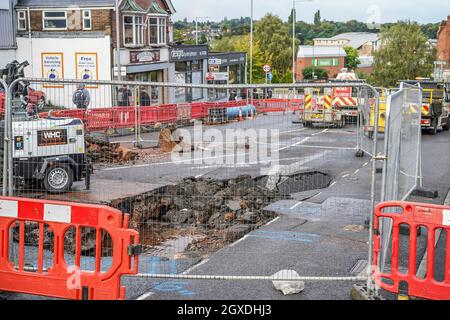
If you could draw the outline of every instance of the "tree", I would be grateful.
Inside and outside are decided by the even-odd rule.
[[[356,70],[356,69],[360,63],[361,63],[359,59],[359,55],[358,51],[354,48],[349,46],[345,46],[344,49],[346,53],[345,63],[345,67],[352,70]]]
[[[208,40],[205,34],[203,33],[202,33],[198,41],[199,41],[199,44],[207,44],[208,42]]]
[[[316,80],[314,79],[321,80],[327,80],[328,78],[328,71],[322,68],[313,66],[308,66],[310,67],[305,67],[302,71],[303,76],[305,80]]]
[[[289,26],[285,23],[277,16],[270,14],[268,14],[255,24],[255,36],[258,42],[263,55],[264,61],[272,66],[272,69],[277,71],[280,74],[284,74],[291,69],[292,63],[292,39],[289,34]],[[299,43],[298,39],[296,45],[300,44]]]
[[[319,9],[314,15],[314,25],[319,26],[321,23],[321,13]]]
[[[374,72],[371,79],[375,85],[384,86],[391,86],[396,84],[398,80],[405,79],[414,79],[417,77],[426,77],[430,76],[433,70],[433,65],[436,55],[436,49],[431,48],[427,41],[427,37],[422,33],[419,25],[415,23],[400,22],[389,28],[382,28],[381,41],[382,45],[381,49],[374,54]]]

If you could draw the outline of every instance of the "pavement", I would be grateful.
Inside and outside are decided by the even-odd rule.
[[[262,227],[251,232],[239,240],[202,259],[174,255],[150,254],[141,258],[141,272],[204,275],[229,275],[270,276],[281,270],[293,269],[301,276],[357,276],[368,257],[368,230],[363,227],[370,211],[370,179],[372,167],[369,157],[355,158],[356,128],[350,124],[344,129],[318,127],[305,129],[302,125],[292,123],[297,117],[291,114],[262,115],[254,120],[209,127],[225,134],[227,129],[277,129],[279,161],[278,173],[314,170],[328,173],[326,188],[301,192],[291,192],[291,199],[273,203],[264,209],[276,213],[278,217]],[[122,281],[127,288],[127,299],[154,300],[177,299],[204,300],[208,299],[241,300],[299,300],[322,299],[341,300],[350,299],[351,282],[307,282],[303,293],[286,296],[276,290],[271,282],[265,281],[170,280],[124,277]],[[200,154],[201,162],[197,156],[175,163],[171,159],[140,163],[133,165],[102,168],[96,171],[94,180],[115,182],[114,192],[127,192],[136,187],[140,191],[157,186],[176,183],[187,177],[199,177],[221,179],[233,178],[244,173],[257,177],[273,169],[268,162],[252,162],[246,148],[237,146],[237,154],[242,151],[243,157],[234,164],[225,162],[229,154],[208,154],[209,162],[205,163],[205,154]],[[443,204],[450,187],[450,132],[442,132],[435,136],[423,134],[423,168],[424,186],[439,190],[439,197],[435,199],[412,197],[413,201]],[[157,133],[147,133],[142,136],[148,145],[157,144]],[[101,194],[108,194],[108,184],[99,184],[99,188],[92,192],[102,199]],[[377,174],[377,199],[379,196],[381,175]],[[265,146],[259,139],[255,145],[250,142],[250,148]],[[21,295],[8,294],[8,299],[22,299]],[[184,134],[194,133],[191,126]],[[128,137],[118,137],[119,141],[125,142]]]

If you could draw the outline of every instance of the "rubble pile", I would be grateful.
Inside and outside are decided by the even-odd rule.
[[[136,160],[138,157],[138,153],[122,146],[118,143],[111,143],[107,140],[96,138],[91,136],[87,136],[86,141],[87,153],[92,162],[97,163],[125,163]]]
[[[158,222],[169,224],[175,226],[194,225],[201,228],[205,231],[214,230],[225,230],[225,238],[231,241],[235,240],[262,224],[273,218],[273,213],[261,210],[267,205],[284,197],[276,191],[268,190],[255,179],[246,175],[228,180],[220,180],[204,178],[186,178],[180,184],[166,186],[147,194],[140,195],[131,200],[114,204],[112,205],[125,212],[131,212],[130,227],[138,230],[153,223]]]

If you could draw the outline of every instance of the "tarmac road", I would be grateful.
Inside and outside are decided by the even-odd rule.
[[[349,125],[345,129],[323,128],[305,128],[300,124],[291,123],[297,117],[290,114],[260,116],[254,120],[209,127],[223,132],[227,129],[278,129],[279,144],[276,149],[279,153],[280,171],[313,169],[331,174],[332,182],[328,188],[293,194],[293,200],[273,204],[267,209],[276,211],[279,215],[275,220],[203,260],[169,259],[154,260],[152,256],[141,260],[142,272],[152,273],[182,273],[202,275],[257,275],[268,276],[285,269],[293,269],[303,276],[355,276],[360,270],[354,269],[360,261],[367,259],[368,233],[362,226],[369,213],[371,163],[368,157],[355,158],[356,134],[355,127]],[[307,282],[304,290],[301,294],[286,296],[274,289],[272,283],[265,281],[248,281],[176,280],[123,278],[123,284],[127,286],[127,298],[132,299],[223,299],[227,300],[244,299],[282,299],[297,300],[320,299],[349,299],[352,282]],[[115,186],[128,192],[132,183],[164,185],[178,182],[185,177],[231,178],[243,174],[258,176],[268,172],[271,163],[251,162],[248,157],[248,151],[242,146],[242,153],[247,155],[235,165],[224,165],[219,160],[226,159],[226,155],[210,155],[217,164],[206,162],[191,163],[190,159],[183,164],[165,160],[128,166],[107,167],[96,171],[94,180],[123,182],[123,186]],[[439,190],[439,197],[433,200],[414,197],[414,201],[442,203],[450,187],[450,132],[442,132],[435,136],[423,134],[423,162],[424,186]],[[157,133],[143,134],[144,139],[156,143]],[[24,296],[7,294],[9,299],[20,299]],[[107,193],[108,189],[102,184],[102,190],[95,191]],[[251,143],[249,151],[256,145]],[[376,175],[379,181],[382,175]]]

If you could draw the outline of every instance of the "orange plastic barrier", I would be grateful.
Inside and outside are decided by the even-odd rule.
[[[450,300],[450,207],[434,205],[405,202],[388,202],[378,205],[375,210],[374,225],[375,237],[374,235],[373,263],[374,267],[378,265],[379,253],[381,249],[380,222],[380,218],[389,218],[393,220],[392,239],[391,270],[385,273],[381,273],[378,269],[373,271],[373,277],[376,284],[380,287],[388,291],[398,294],[402,283],[408,284],[408,295],[427,299]],[[416,273],[417,245],[418,240],[416,231],[418,227],[426,227],[428,231],[426,274],[425,279],[417,278]],[[445,253],[445,273],[443,282],[435,281],[435,235],[437,229],[445,230],[446,234]],[[408,261],[408,270],[405,274],[399,271],[400,225],[406,225],[410,226]],[[402,213],[385,213],[390,209],[401,209]],[[383,279],[391,280],[392,284],[386,283]]]
[[[136,231],[127,229],[128,225],[128,214],[123,219],[121,211],[103,206],[18,198],[0,197],[0,291],[7,291],[68,299],[110,300],[125,299],[125,288],[120,285],[121,275],[138,273],[138,257],[135,253],[139,242],[139,235]],[[30,272],[25,264],[25,236],[25,227],[31,223],[38,224],[37,268]],[[92,270],[82,271],[81,259],[82,245],[82,231],[85,228],[95,229],[95,265]],[[53,261],[48,269],[44,270],[44,233],[45,227],[53,233]],[[67,231],[74,228],[75,232],[75,243],[74,266],[69,266],[65,258],[65,250],[65,238]],[[17,265],[10,261],[9,252],[10,243],[16,245],[10,237],[10,228],[18,222],[19,226],[18,247],[18,261]],[[108,248],[111,253],[111,262],[107,264],[108,270],[104,270],[106,262],[102,258],[103,236],[105,232],[109,234],[112,241],[108,241]]]
[[[58,110],[52,111],[51,116],[56,117],[68,117],[81,119],[84,123],[87,131],[100,131],[109,129],[130,128],[135,126],[136,120],[140,121],[141,125],[149,125],[159,123],[172,123],[189,119],[205,119],[208,115],[209,109],[214,108],[227,108],[238,107],[247,105],[247,100],[241,100],[237,101],[213,102],[198,102],[182,104],[172,104],[153,106],[146,106],[140,107],[140,119],[136,119],[136,110],[134,106],[128,107],[99,108],[84,110],[79,109],[69,110]],[[302,110],[303,99],[268,99],[258,100],[254,99],[253,102],[259,112],[280,112]],[[40,113],[39,116],[43,118],[49,117],[47,113]]]

